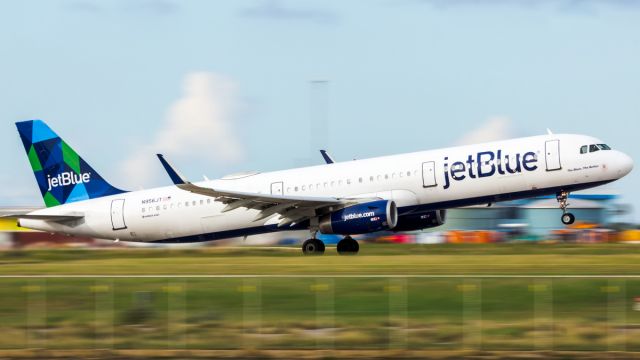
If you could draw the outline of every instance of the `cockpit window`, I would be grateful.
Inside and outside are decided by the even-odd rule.
[[[593,144],[589,145],[585,145],[581,146],[580,150],[580,154],[585,154],[590,152],[594,152],[602,150],[612,150],[611,147],[605,144]]]

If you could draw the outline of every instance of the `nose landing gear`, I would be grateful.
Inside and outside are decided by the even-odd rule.
[[[575,216],[567,211],[568,205],[569,205],[568,200],[569,193],[565,191],[562,191],[556,194],[556,198],[560,205],[560,207],[563,212],[563,214],[561,218],[562,223],[566,225],[570,225],[574,223],[575,221]]]
[[[347,236],[337,243],[337,252],[341,255],[352,254],[356,254],[359,250],[359,246],[358,242],[349,236]]]

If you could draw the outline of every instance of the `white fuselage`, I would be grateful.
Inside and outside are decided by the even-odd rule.
[[[595,138],[579,135],[553,135],[548,135],[390,156],[264,173],[247,174],[199,183],[197,185],[216,189],[293,196],[376,197],[395,201],[401,214],[489,203],[497,201],[551,194],[561,191],[574,191],[596,186],[618,179],[630,172],[633,164],[630,158],[619,151],[611,150],[580,154],[580,148],[585,145],[603,143]],[[29,219],[20,220],[22,226],[38,230],[126,241],[150,241],[184,242],[212,240],[288,229],[277,228],[277,216],[254,222],[258,211],[241,208],[227,212],[221,212],[225,205],[213,198],[184,191],[175,186],[165,187],[131,192],[39,210],[32,214],[83,214],[84,218],[73,223],[60,223]]]

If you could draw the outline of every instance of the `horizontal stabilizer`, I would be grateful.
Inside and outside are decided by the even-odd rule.
[[[14,218],[20,215],[23,215],[28,214],[37,210],[41,210],[42,208],[41,207],[37,208],[31,208],[22,207],[18,208],[1,208],[0,211],[0,218],[3,217],[12,217]]]
[[[84,215],[35,215],[28,214],[24,215],[14,216],[19,219],[28,219],[48,221],[55,222],[60,222],[78,220],[84,218]]]

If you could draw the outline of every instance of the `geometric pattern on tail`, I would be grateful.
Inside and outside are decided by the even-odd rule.
[[[47,207],[123,193],[126,192],[112,186],[104,179],[42,120],[31,120],[15,123],[42,196]]]

